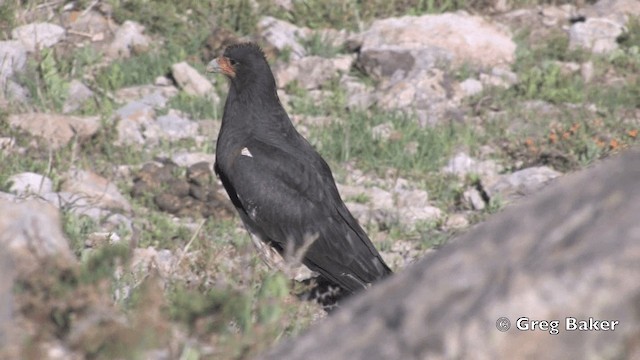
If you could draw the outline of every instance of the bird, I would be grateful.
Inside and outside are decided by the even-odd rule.
[[[265,253],[274,252],[290,262],[292,253],[305,265],[342,289],[345,295],[351,295],[369,287],[374,283],[392,274],[391,270],[341,198],[329,165],[314,148],[295,128],[278,97],[275,79],[263,51],[256,43],[248,42],[227,46],[222,55],[208,62],[206,72],[221,73],[228,79],[229,89],[224,106],[222,122],[216,145],[214,169],[256,247]]]

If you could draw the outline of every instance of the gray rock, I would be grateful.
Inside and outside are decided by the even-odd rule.
[[[504,200],[513,199],[536,192],[546,185],[550,181],[562,175],[563,174],[543,165],[542,167],[533,167],[520,170],[510,174],[504,174],[494,179],[494,181],[487,183],[482,182],[485,189],[490,198],[498,197]]]
[[[155,142],[161,139],[173,141],[185,138],[190,138],[195,137],[198,133],[198,123],[183,117],[176,111],[172,109],[167,115],[160,116],[146,127],[143,132],[145,139],[152,142]]]
[[[466,358],[489,359],[561,358],[569,354],[575,358],[638,358],[640,350],[635,344],[640,328],[637,300],[640,296],[640,234],[637,215],[640,211],[640,193],[636,192],[640,169],[640,153],[635,151],[559,181],[525,202],[500,213],[406,269],[355,298],[323,322],[296,338],[286,340],[259,359],[462,359]],[[566,327],[566,317],[582,320],[618,320],[615,331],[569,331]],[[557,335],[548,329],[520,331],[516,328],[516,320],[523,317],[533,320],[558,320]],[[497,320],[502,317],[511,319],[511,328],[505,333],[496,330]]]
[[[15,307],[13,296],[14,274],[15,265],[10,255],[7,251],[1,251],[0,254],[0,349],[4,349],[10,340],[9,338],[12,328],[13,315]]]
[[[75,259],[62,232],[59,212],[52,206],[44,202],[36,200],[29,200],[20,203],[16,203],[0,200],[0,211],[3,215],[0,219],[0,246],[9,254],[15,265],[18,274],[28,274],[35,270],[48,258],[55,258],[56,263],[70,265],[75,263]]]
[[[5,92],[6,83],[9,78],[13,76],[14,73],[22,71],[25,67],[27,55],[27,50],[21,42],[17,41],[0,41],[0,58],[3,61],[0,61],[0,86],[1,94]]]
[[[393,123],[389,122],[385,122],[375,126],[371,129],[372,139],[380,141],[386,141],[390,139],[394,131]]]
[[[630,16],[640,16],[640,3],[635,0],[601,0],[590,6],[586,6],[579,12],[589,18],[607,18],[616,22],[621,25],[625,25],[629,19]]]
[[[436,124],[449,107],[458,107],[457,103],[448,103],[449,98],[447,89],[445,85],[445,75],[443,71],[434,68],[428,71],[420,71],[411,75],[410,79],[401,78],[397,76],[388,83],[381,85],[375,95],[376,103],[381,107],[385,109],[398,109],[406,112],[417,111],[421,111],[426,119],[424,123]]]
[[[82,193],[76,193],[66,192],[53,192],[47,193],[42,196],[42,199],[62,211],[66,211],[77,216],[87,216],[96,222],[100,222],[111,214],[109,210],[101,208],[94,200]]]
[[[23,173],[15,174],[8,179],[8,183],[12,183],[9,189],[11,192],[21,196],[26,196],[32,194],[44,194],[53,191],[53,183],[51,179],[45,176],[31,172],[25,172]]]
[[[475,95],[481,93],[483,90],[483,85],[481,81],[472,78],[468,78],[460,83],[459,86],[462,93],[462,97],[467,97]]]
[[[486,204],[480,193],[477,189],[473,188],[469,188],[463,192],[462,200],[467,207],[476,210],[482,210],[486,208]]]
[[[70,82],[69,86],[68,95],[65,102],[63,106],[62,112],[66,114],[73,112],[79,109],[89,100],[94,96],[93,92],[90,88],[80,81],[75,79]]]
[[[589,83],[593,80],[595,73],[594,69],[594,65],[592,61],[589,61],[582,64],[581,63],[580,71],[582,78],[585,83]]]
[[[364,84],[355,77],[344,74],[343,75],[340,80],[340,87],[345,90],[347,101],[347,108],[352,109],[368,109],[375,101],[373,94],[374,89]]]
[[[590,18],[583,22],[578,22],[572,25],[569,32],[570,44],[570,48],[583,48],[599,54],[608,53],[618,48],[616,40],[624,31],[624,26],[612,20],[605,18]]]
[[[4,85],[5,91],[5,97],[13,102],[17,103],[26,104],[30,101],[31,97],[30,91],[25,87],[12,80],[7,80],[5,86]],[[0,91],[0,98],[2,97],[2,93]]]
[[[165,107],[169,99],[175,96],[179,93],[179,89],[172,85],[168,86],[146,85],[139,85],[141,86],[136,86],[118,89],[115,93],[114,96],[119,102],[126,103],[137,101],[151,106],[157,109]]]
[[[505,30],[478,17],[462,13],[449,13],[440,15],[408,16],[374,21],[369,29],[357,36],[362,42],[359,61],[367,73],[379,77],[390,77],[398,71],[407,74],[415,70],[426,70],[441,62],[461,64],[466,62],[488,67],[503,64],[509,64],[514,61],[516,45]]]
[[[407,225],[411,226],[415,226],[421,223],[430,222],[434,222],[442,218],[443,214],[439,208],[431,206],[426,206],[424,207],[403,207],[398,209],[398,218],[401,223]]]
[[[215,92],[211,81],[206,77],[202,75],[195,69],[185,62],[181,62],[171,66],[172,75],[179,87],[183,89],[188,94],[196,96],[210,96],[214,103],[218,103],[220,100]]]
[[[518,78],[516,74],[509,70],[501,67],[495,67],[491,69],[491,73],[481,73],[479,77],[480,80],[483,85],[497,87],[508,88],[514,85],[518,82]]]
[[[138,272],[139,273],[147,274],[152,268],[158,271],[158,274],[163,278],[167,278],[172,275],[174,266],[178,260],[176,256],[169,250],[165,249],[157,250],[153,247],[146,248],[138,248],[134,249],[131,261],[131,268],[134,273]]]
[[[11,33],[13,39],[20,41],[29,52],[33,52],[37,50],[53,46],[63,39],[65,35],[65,29],[57,25],[49,23],[32,23],[26,25],[20,26],[13,29]]]
[[[425,207],[429,207],[430,205],[428,199],[429,199],[428,192],[423,190],[413,189],[415,190],[404,190],[394,189],[395,201],[395,205],[398,207],[410,207],[414,208]]]
[[[143,135],[143,129],[150,126],[154,120],[155,114],[154,108],[147,104],[138,101],[134,101],[129,103],[117,110],[115,116],[117,123],[116,128],[118,135],[116,143],[120,145],[128,145],[137,144],[141,145],[145,143],[145,139]]]
[[[463,214],[459,213],[456,213],[449,215],[445,221],[443,228],[447,229],[452,230],[457,230],[467,228],[469,225],[469,221],[467,217]]]
[[[85,139],[94,135],[100,128],[100,116],[78,116],[64,115],[45,113],[23,113],[21,114],[13,114],[8,117],[8,122],[13,126],[28,132],[32,135],[41,137],[46,141],[47,145],[54,149],[62,147],[66,145],[75,137]]]
[[[144,26],[133,21],[127,20],[116,30],[113,40],[105,53],[112,58],[125,58],[131,56],[132,53],[146,51],[149,47],[151,42],[147,36],[143,34],[145,28]]]
[[[297,81],[298,85],[306,89],[316,89],[339,74],[348,72],[354,61],[354,57],[350,55],[345,55],[330,59],[317,56],[311,56],[292,61],[288,64],[275,67],[274,74],[278,87],[283,88],[292,82]]]
[[[476,174],[483,178],[494,178],[502,169],[494,160],[488,160],[480,162],[472,158],[468,154],[461,152],[452,157],[442,171],[446,173],[456,175],[460,178],[464,178],[469,174]]]
[[[179,152],[174,153],[171,159],[174,163],[181,167],[189,167],[197,163],[202,162],[207,162],[213,164],[215,160],[215,154],[203,153]]]
[[[285,21],[268,16],[261,19],[258,23],[258,30],[261,38],[263,38],[266,43],[281,51],[291,51],[290,60],[296,60],[300,59],[306,55],[306,51],[300,42],[300,40],[305,38],[309,33],[309,29],[298,27]]]
[[[87,170],[71,169],[65,176],[65,178],[61,185],[61,190],[73,194],[83,195],[85,197],[96,206],[107,209],[121,209],[128,212],[131,211],[131,206],[127,199],[122,195],[116,185],[103,177],[93,172]]]

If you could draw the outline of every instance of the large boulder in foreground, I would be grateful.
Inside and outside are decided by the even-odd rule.
[[[640,280],[640,193],[637,188],[640,177],[640,152],[632,151],[580,173],[567,176],[516,206],[510,207],[490,220],[349,303],[327,320],[300,337],[283,343],[267,355],[264,359],[419,359],[464,358],[487,359],[586,358],[638,358],[640,354],[638,339],[640,332]],[[566,318],[619,321],[613,331],[599,323],[600,331],[567,331]],[[557,335],[550,329],[517,330],[516,320],[523,317],[533,320],[558,320]],[[501,316],[510,319],[511,327],[504,333],[497,329]]]

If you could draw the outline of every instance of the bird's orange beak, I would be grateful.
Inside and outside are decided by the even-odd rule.
[[[206,68],[206,71],[212,73],[221,73],[232,78],[235,77],[235,69],[231,64],[228,58],[223,56],[221,56],[216,58],[209,62]]]

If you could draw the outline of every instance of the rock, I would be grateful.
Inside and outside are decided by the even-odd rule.
[[[171,158],[172,161],[179,166],[184,167],[189,167],[197,163],[205,162],[212,165],[215,161],[215,154],[201,153],[179,152],[173,154]]]
[[[176,264],[178,260],[174,254],[172,254],[170,250],[165,249],[157,250],[151,246],[147,248],[138,248],[134,249],[131,261],[131,268],[134,273],[139,272],[145,274],[150,273],[152,269],[158,272],[159,275],[163,278],[167,278],[173,273],[173,268]]]
[[[468,78],[460,83],[459,86],[462,93],[462,97],[467,97],[475,95],[481,93],[483,90],[483,85],[481,81],[472,78]]]
[[[8,202],[0,199],[0,212],[4,214],[0,218],[0,247],[10,256],[18,274],[28,274],[36,270],[47,260],[52,260],[58,264],[70,266],[75,263],[75,258],[68,245],[67,241],[62,232],[59,211],[50,205],[38,200],[29,200],[19,203]]]
[[[604,18],[590,18],[583,22],[578,22],[572,25],[569,31],[570,43],[570,48],[583,48],[599,54],[609,53],[618,48],[616,39],[624,32],[624,26],[614,21]]]
[[[496,178],[494,182],[486,183],[482,183],[485,189],[490,198],[500,197],[502,200],[511,199],[530,194],[537,191],[543,187],[550,181],[562,175],[563,174],[545,166],[540,167],[533,167],[517,171],[513,173],[502,175]]]
[[[592,61],[587,61],[589,62],[582,63],[580,68],[580,72],[583,80],[585,83],[589,83],[593,80],[595,73],[594,69],[594,65]]]
[[[0,349],[6,349],[5,347],[9,342],[9,336],[12,332],[12,320],[15,307],[13,296],[14,274],[15,265],[10,255],[7,251],[1,251],[0,254]]]
[[[18,41],[0,41],[0,59],[3,59],[0,62],[0,89],[4,90],[0,92],[0,98],[4,91],[8,79],[12,77],[14,73],[22,71],[25,67],[27,55],[27,48]]]
[[[389,122],[385,122],[375,126],[371,129],[372,139],[380,141],[385,141],[389,140],[394,132],[394,128],[393,123]]]
[[[149,38],[143,34],[145,28],[144,26],[133,21],[127,20],[116,30],[113,40],[106,52],[109,57],[114,58],[126,58],[136,53],[142,53],[148,50],[150,43]]]
[[[412,74],[410,79],[401,78],[392,79],[389,83],[381,85],[374,96],[377,104],[382,108],[391,110],[398,109],[407,112],[417,111],[421,113],[423,118],[420,124],[436,124],[443,116],[449,107],[454,108],[459,104],[456,102],[449,104],[449,96],[444,71],[435,68],[428,71],[422,71]]]
[[[61,190],[73,194],[82,195],[99,207],[109,209],[120,209],[127,212],[131,211],[131,206],[127,199],[121,194],[116,185],[103,177],[93,172],[87,170],[73,169],[65,175],[65,178],[61,185]]]
[[[309,29],[296,27],[296,26],[285,21],[268,16],[264,16],[258,23],[258,29],[260,36],[268,44],[281,52],[286,51],[290,51],[290,60],[298,60],[306,56],[306,49],[300,44],[299,40],[304,39],[309,33]]]
[[[585,15],[588,18],[606,18],[616,22],[622,25],[626,24],[630,16],[640,16],[640,3],[635,0],[601,0],[590,6],[581,9],[581,13]]]
[[[5,91],[5,97],[13,102],[23,104],[27,104],[31,98],[31,94],[29,90],[25,87],[12,80],[7,80],[4,87]],[[0,92],[0,100],[2,97],[2,92]]]
[[[63,105],[62,113],[67,114],[73,112],[79,109],[89,100],[95,95],[92,90],[80,81],[75,79],[70,82],[69,87],[69,92],[65,102]]]
[[[21,26],[20,26],[13,29],[11,33],[13,39],[20,41],[29,52],[33,52],[37,50],[50,47],[56,44],[64,38],[65,34],[65,29],[57,25],[49,23],[33,23]]]
[[[45,113],[23,113],[21,114],[13,114],[8,117],[9,124],[28,132],[32,135],[41,137],[45,140],[47,145],[54,149],[62,147],[66,145],[76,136],[81,139],[91,138],[100,128],[100,116],[78,116],[64,115]]]
[[[440,219],[443,215],[442,211],[439,208],[431,206],[427,206],[423,207],[403,207],[398,209],[398,215],[399,221],[403,224],[411,226],[415,226],[420,223],[429,222],[434,222]]]
[[[356,77],[350,76],[344,73],[340,80],[340,87],[345,90],[347,101],[347,108],[352,109],[368,109],[374,102],[373,89],[360,81]]]
[[[375,20],[369,29],[356,36],[362,40],[359,62],[368,74],[378,77],[391,77],[397,72],[404,73],[403,77],[415,70],[427,70],[442,62],[458,64],[471,63],[486,67],[511,64],[514,60],[516,46],[511,37],[505,30],[478,17],[462,13],[449,13],[440,15],[408,16]]]
[[[21,196],[26,196],[32,194],[44,194],[53,191],[53,183],[51,179],[42,175],[30,172],[24,172],[11,176],[7,182],[11,184],[9,191]]]
[[[411,208],[429,207],[430,205],[428,199],[428,195],[427,191],[415,189],[415,190],[394,189],[395,201],[395,206],[400,207],[413,207]]]
[[[345,55],[330,59],[317,56],[311,56],[302,58],[298,60],[294,60],[287,64],[278,66],[274,69],[274,75],[279,88],[283,88],[295,80],[298,85],[305,89],[318,89],[325,83],[333,78],[338,74],[348,72],[354,60],[353,56]]]
[[[118,135],[116,142],[119,145],[128,145],[137,144],[141,145],[145,143],[145,139],[142,132],[144,128],[151,126],[155,116],[155,112],[152,106],[138,101],[134,101],[127,104],[116,111],[115,117],[118,122],[116,128]]]
[[[143,131],[143,135],[146,140],[154,143],[161,139],[172,141],[174,141],[185,138],[194,138],[198,133],[198,123],[183,117],[175,110],[171,109],[167,115],[160,116],[154,121],[149,124]]]
[[[459,213],[455,213],[448,216],[444,224],[444,228],[446,229],[453,230],[457,230],[467,228],[469,225],[469,221],[465,215]]]
[[[514,85],[519,81],[517,75],[509,70],[498,67],[494,67],[491,71],[491,73],[481,73],[479,77],[482,84],[486,86],[501,87],[506,89]]]
[[[463,192],[462,199],[464,204],[469,208],[476,210],[485,210],[486,204],[481,194],[477,189],[473,188],[469,188]]]
[[[181,62],[171,66],[172,75],[179,87],[183,89],[187,94],[195,96],[209,96],[214,103],[219,103],[220,99],[215,92],[212,84],[207,77],[203,76],[195,69],[185,62]]]
[[[148,85],[142,85],[118,89],[114,95],[117,100],[123,103],[127,103],[135,101],[151,106],[156,109],[163,108],[165,107],[169,99],[175,96],[180,92],[172,83],[168,86]]]
[[[640,193],[635,191],[640,173],[640,152],[634,151],[577,174],[567,176],[519,205],[502,212],[392,277],[353,299],[327,319],[296,338],[285,340],[259,359],[416,359],[467,358],[490,359],[562,358],[568,354],[576,358],[635,358],[640,356],[640,348],[635,346],[640,327],[640,316],[637,311],[637,300],[640,296],[640,235],[637,216],[640,212]],[[566,327],[567,317],[578,319],[619,320],[615,331],[571,331]],[[516,329],[516,321],[523,317],[533,320],[558,320],[557,335],[551,329],[522,331]],[[500,317],[510,318],[511,327],[505,334],[495,328]]]
[[[42,199],[58,209],[68,211],[77,216],[87,216],[97,223],[108,217],[111,213],[109,210],[101,208],[94,201],[83,194],[77,193],[66,192],[53,192],[47,193],[42,196]]]
[[[464,178],[469,174],[476,174],[484,178],[494,178],[502,169],[494,160],[488,160],[480,162],[472,158],[467,153],[460,152],[453,157],[442,170],[445,173],[456,175],[460,178]]]

